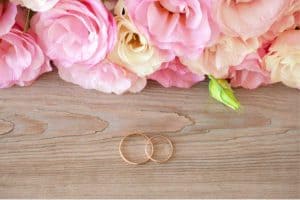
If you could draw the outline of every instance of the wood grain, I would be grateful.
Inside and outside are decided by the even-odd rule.
[[[31,87],[23,88],[17,87],[0,91],[0,198],[161,198],[300,198],[300,98],[299,91],[278,84],[252,91],[238,89],[236,93],[243,106],[240,112],[234,112],[211,99],[208,94],[207,83],[202,83],[189,90],[165,89],[151,82],[143,93],[137,94],[128,94],[121,96],[103,94],[96,91],[82,89],[77,86],[61,81],[55,72],[44,76]],[[122,135],[135,130],[140,130],[150,135],[160,133],[168,136],[174,141],[176,148],[176,155],[169,163],[160,165],[153,163],[135,167],[126,165],[119,157],[118,146]]]

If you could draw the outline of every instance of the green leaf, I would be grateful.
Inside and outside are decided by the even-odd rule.
[[[217,79],[210,75],[209,76],[210,80],[209,85],[209,91],[211,96],[218,101],[231,108],[234,110],[238,110],[240,108],[240,104],[239,102],[234,95],[234,92],[227,81],[222,79]]]

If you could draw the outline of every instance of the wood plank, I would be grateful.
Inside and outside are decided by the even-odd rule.
[[[91,90],[84,90],[77,86],[61,81],[55,72],[45,75],[31,87],[23,88],[17,87],[0,91],[0,198],[88,198],[92,197],[113,198],[259,198],[300,198],[300,98],[299,91],[277,84],[252,91],[239,89],[235,92],[243,106],[240,112],[234,112],[211,99],[208,94],[206,81],[189,90],[173,89],[164,89],[151,81],[143,92],[138,94],[126,94],[122,96],[104,94]],[[176,154],[170,162],[163,164],[148,163],[142,166],[128,166],[119,158],[118,145],[123,135],[136,130],[142,131],[150,135],[161,134],[169,136],[175,144]]]

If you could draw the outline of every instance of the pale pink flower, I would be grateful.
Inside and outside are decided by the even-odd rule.
[[[271,79],[272,83],[281,82],[287,86],[300,89],[300,34],[300,30],[290,30],[284,32],[280,34],[272,44],[269,49],[269,53],[264,57],[265,67],[266,65],[267,70],[271,72]]]
[[[134,74],[112,63],[107,60],[105,60],[89,68],[86,68],[78,66],[71,67],[69,68],[59,67],[59,73],[60,77],[64,80],[81,86],[86,89],[94,89],[102,92],[109,93],[121,94],[127,92],[139,92],[145,87],[146,83],[146,78],[140,78]]]
[[[172,87],[185,88],[189,88],[196,84],[197,83],[204,80],[206,76],[192,73],[189,69],[180,62],[178,58],[175,58],[172,62],[163,63],[160,69],[151,75],[150,74],[149,79],[155,80],[165,87],[167,88]]]
[[[84,67],[88,67],[97,64],[104,59],[113,47],[116,37],[116,25],[112,15],[104,6],[101,1],[91,0],[60,0],[55,7],[48,11],[35,14],[31,21],[31,27],[38,37],[38,41],[48,57],[59,67],[68,67],[76,65]]]
[[[212,75],[217,78],[224,78],[228,77],[229,67],[234,66],[241,64],[247,55],[253,52],[256,52],[260,45],[259,40],[255,38],[251,38],[245,41],[240,38],[234,37],[222,36],[215,45],[205,48],[202,54],[194,58],[180,57],[181,62],[186,65],[189,69],[195,73],[200,74],[205,74]]]
[[[37,78],[42,74],[51,70],[49,62],[44,55],[41,49],[37,44],[34,38],[30,35],[21,31],[13,28],[10,32],[0,37],[0,88],[6,88],[10,87],[14,85],[25,86],[29,85]]]
[[[211,17],[211,0],[135,0],[125,0],[125,4],[129,15],[133,22],[141,32],[143,34],[149,39],[150,43],[159,48],[172,51],[175,55],[180,56],[190,54],[197,54],[201,52],[205,46],[212,42],[218,34],[217,28]]]
[[[279,35],[285,31],[295,29],[295,28],[300,26],[300,0],[291,0],[290,3],[290,4],[286,10],[280,18],[276,21],[273,24],[268,31],[259,38],[261,38],[263,42],[268,42],[272,41]]]
[[[252,53],[245,57],[245,58],[242,63],[236,66],[234,66],[230,67],[229,72],[229,77],[231,86],[236,87],[241,87],[249,89],[254,89],[260,86],[269,84],[270,82],[270,73],[264,68],[261,57],[256,53]]]
[[[12,27],[15,23],[15,18],[17,14],[17,6],[12,3],[7,2],[5,3],[0,3],[0,36],[5,34],[9,32]]]
[[[222,32],[227,35],[237,37],[241,37],[244,39],[248,39],[252,37],[257,37],[267,32],[274,22],[276,22],[288,8],[291,0],[214,0],[214,16]]]

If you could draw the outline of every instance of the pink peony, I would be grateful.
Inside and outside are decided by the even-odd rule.
[[[32,31],[35,32],[38,37],[38,41],[48,57],[59,67],[68,67],[76,65],[84,67],[88,67],[97,64],[104,59],[112,48],[116,39],[116,25],[112,15],[104,6],[100,1],[94,0],[60,0],[54,8],[46,12],[38,13],[32,18],[31,23]]]
[[[13,4],[8,2],[6,3],[0,3],[0,36],[5,34],[9,32],[12,27],[15,23],[15,18],[17,14],[17,7]]]
[[[247,40],[242,40],[241,38],[235,37],[222,36],[215,44],[215,45],[205,48],[202,54],[197,57],[191,59],[184,57],[180,57],[181,62],[186,65],[189,69],[195,73],[200,74],[205,74],[212,75],[217,78],[224,78],[228,77],[228,74],[230,66],[235,66],[241,64],[245,57],[249,54],[256,51],[260,45],[259,40],[255,38],[251,38]]]
[[[216,27],[211,18],[211,0],[132,0],[126,0],[125,2],[129,15],[137,27],[149,40],[154,45],[161,49],[169,50],[173,52],[178,56],[180,56],[192,53],[200,53],[205,46],[212,41],[217,34]]]
[[[222,32],[230,36],[238,36],[247,39],[253,37],[257,37],[266,32],[267,32],[274,22],[275,22],[279,19],[289,6],[291,0],[214,0],[214,16]]]
[[[291,0],[290,6],[286,10],[286,11],[270,28],[267,33],[263,34],[261,37],[262,41],[267,42],[273,41],[279,35],[284,32],[288,30],[292,30],[300,26],[300,0]]]
[[[77,84],[86,89],[95,89],[107,93],[112,93],[121,94],[128,91],[133,92],[138,92],[142,90],[146,85],[146,81],[144,78],[140,78],[135,75],[116,65],[106,60],[105,60],[94,66],[89,68],[85,68],[78,66],[67,68],[59,68],[59,74],[63,80]]]
[[[48,10],[55,6],[55,4],[60,0],[10,0],[10,1],[28,8],[32,10],[40,12]]]
[[[155,80],[165,87],[167,88],[172,87],[185,88],[189,88],[193,86],[195,84],[205,79],[205,75],[198,75],[193,73],[185,66],[180,62],[178,58],[177,58],[170,62],[164,63],[163,63],[160,69],[151,75],[150,74],[149,79]]]
[[[40,75],[46,72],[51,71],[50,65],[48,61],[45,57],[42,51],[32,36],[28,34],[16,29],[12,29],[10,32],[0,37],[0,88],[7,88],[13,86],[13,85],[26,86],[30,84]]]
[[[229,71],[229,75],[230,83],[233,87],[243,87],[249,89],[254,89],[262,85],[265,85],[270,83],[270,73],[263,68],[261,57],[256,53],[252,53],[247,56],[242,63],[236,66],[234,66],[230,67]]]
[[[300,39],[299,41],[300,35],[300,30],[289,30],[280,34],[272,44],[269,49],[269,53],[264,57],[265,67],[266,65],[267,70],[271,72],[271,83],[281,82],[287,86],[300,89]]]

